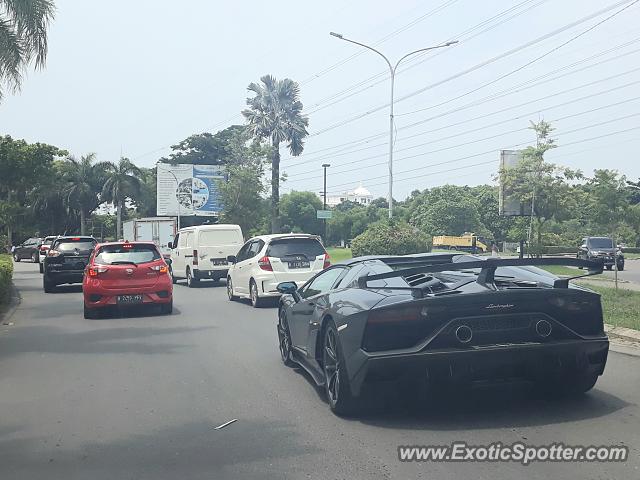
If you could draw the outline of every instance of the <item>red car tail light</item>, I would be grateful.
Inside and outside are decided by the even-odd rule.
[[[157,272],[161,274],[165,274],[168,273],[168,269],[167,265],[153,265],[155,266],[150,266],[149,269]]]
[[[198,251],[194,249],[193,252],[193,266],[198,266]]]
[[[61,253],[59,251],[55,250],[49,250],[47,254],[47,256],[52,257],[56,257],[60,255]]]
[[[392,308],[388,308],[380,310],[372,310],[368,317],[368,324],[385,324],[410,321],[417,321],[426,318],[426,312],[421,307],[411,306],[412,307]]]
[[[259,266],[261,270],[269,271],[273,271],[273,269],[268,256],[265,256],[258,260],[258,266]]]
[[[42,245],[40,248],[40,252],[44,254],[48,251],[50,247],[45,245]]]
[[[88,269],[88,273],[90,277],[95,277],[102,273],[106,273],[108,270],[108,268],[104,266],[93,266]]]
[[[324,257],[323,269],[325,269],[331,266],[330,257],[328,253],[326,253],[325,252]]]

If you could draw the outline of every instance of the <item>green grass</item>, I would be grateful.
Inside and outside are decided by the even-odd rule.
[[[574,276],[582,274],[580,269],[559,265],[550,265],[548,266],[542,266],[541,268],[547,271],[552,274],[559,276]]]
[[[640,259],[640,253],[624,253],[625,260],[627,260]]]
[[[337,263],[343,260],[347,259],[352,258],[352,253],[350,248],[344,248],[333,247],[327,248],[327,252],[328,252],[331,258],[331,263]]]
[[[640,292],[620,288],[617,291],[613,288],[594,285],[590,283],[581,285],[600,294],[604,313],[605,322],[612,325],[640,330]]]

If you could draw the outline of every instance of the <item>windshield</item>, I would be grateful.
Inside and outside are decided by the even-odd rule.
[[[95,241],[85,239],[79,240],[70,240],[61,240],[56,244],[55,249],[61,252],[71,252],[76,250],[81,251],[92,250],[95,246],[97,242]]]
[[[151,262],[161,258],[160,254],[154,245],[148,245],[126,244],[124,245],[109,245],[101,247],[94,260],[94,263],[107,265],[120,264],[139,264]]]
[[[309,259],[314,259],[318,256],[325,254],[325,249],[317,239],[309,238],[286,238],[272,241],[267,251],[267,256],[278,258],[282,258],[289,255],[304,255]]]
[[[589,246],[592,248],[596,249],[600,248],[607,249],[613,248],[613,243],[611,239],[609,238],[592,238],[590,239],[589,240]]]

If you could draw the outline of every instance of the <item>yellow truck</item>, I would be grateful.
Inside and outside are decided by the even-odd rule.
[[[440,249],[464,251],[475,253],[485,253],[489,251],[488,242],[483,238],[473,233],[466,233],[461,236],[452,236],[442,235],[433,237],[433,248]]]

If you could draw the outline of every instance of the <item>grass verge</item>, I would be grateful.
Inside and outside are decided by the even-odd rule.
[[[13,262],[11,256],[7,254],[0,254],[0,306],[5,304],[9,301],[10,297],[11,286],[11,282],[13,270]]]
[[[619,288],[616,292],[615,288],[577,282],[579,284],[600,294],[603,308],[605,322],[612,325],[640,330],[640,292]]]
[[[327,248],[327,252],[328,252],[331,258],[331,263],[337,263],[343,260],[352,258],[352,253],[350,248],[345,248],[333,247],[331,248]]]
[[[539,267],[545,270],[552,274],[560,276],[574,276],[582,274],[580,269],[559,265],[550,265],[546,266]]]

